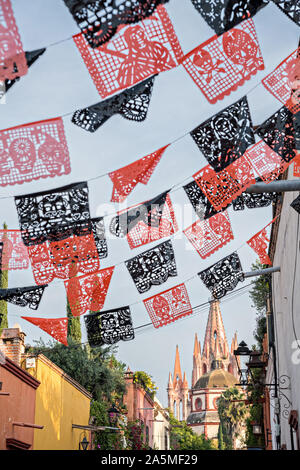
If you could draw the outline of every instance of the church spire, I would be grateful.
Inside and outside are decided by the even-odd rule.
[[[215,300],[210,302],[210,307],[206,329],[204,342],[203,347],[202,358],[206,360],[207,366],[207,370],[208,372],[211,368],[212,361],[215,360],[228,357],[229,351],[228,345],[227,341],[223,322],[220,309],[219,301]]]
[[[175,363],[174,368],[173,381],[174,387],[176,383],[178,381],[182,382],[182,377],[180,361],[178,345],[176,345]]]
[[[192,381],[192,388],[196,384],[200,377],[202,373],[201,366],[201,348],[199,340],[198,342],[197,332],[195,335],[194,345],[193,360]]]

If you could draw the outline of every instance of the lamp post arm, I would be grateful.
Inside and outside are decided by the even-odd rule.
[[[274,267],[258,270],[244,273],[244,278],[252,277],[257,276],[264,275],[276,272],[280,272],[280,266],[275,266],[277,267]]]
[[[271,182],[268,184],[262,182],[258,182],[253,185],[252,185],[245,190],[246,193],[262,193],[281,192],[300,191],[300,180],[278,180]]]

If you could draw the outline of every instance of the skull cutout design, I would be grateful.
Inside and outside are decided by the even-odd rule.
[[[68,206],[68,202],[64,200],[63,196],[55,194],[46,196],[39,202],[38,206],[41,217],[49,221],[49,223],[54,224],[59,223],[63,217],[67,215]]]
[[[20,137],[13,140],[9,147],[9,155],[12,159],[14,163],[14,167],[19,171],[19,173],[23,174],[31,172],[34,166],[36,159],[36,154],[35,147],[33,143],[30,139],[24,137]]]
[[[181,288],[177,287],[173,289],[172,290],[172,304],[175,309],[178,309],[179,307],[187,305],[187,301],[186,300],[183,292]]]
[[[9,174],[11,170],[9,165],[8,158],[8,154],[6,150],[4,149],[0,149],[0,175],[1,177]]]
[[[243,67],[243,73],[246,74],[250,73],[258,68],[260,68],[263,63],[261,58],[256,56],[260,55],[259,54],[259,47],[251,37],[249,34],[242,30],[238,29],[232,29],[223,35],[223,47],[224,51],[227,56],[234,64],[239,65]]]
[[[155,297],[153,301],[153,308],[155,312],[158,317],[164,320],[167,320],[169,317],[170,312],[170,308],[168,303],[166,299],[159,295]]]
[[[217,59],[214,63],[210,53],[203,48],[196,53],[193,58],[193,64],[198,68],[198,72],[205,77],[206,83],[209,84],[213,77],[213,72],[220,73],[226,73],[226,70],[221,66],[223,60]]]
[[[62,144],[60,143],[50,135],[46,134],[44,143],[39,147],[38,154],[39,157],[45,165],[51,177],[57,175],[61,173],[62,167],[64,165],[65,155],[65,150]]]

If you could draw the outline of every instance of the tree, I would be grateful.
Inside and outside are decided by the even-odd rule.
[[[136,371],[133,376],[133,383],[137,383],[141,385],[151,398],[154,399],[154,397],[158,388],[157,388],[155,383],[150,375],[143,371]]]
[[[70,340],[68,348],[60,343],[49,342],[47,347],[43,341],[38,342],[36,346],[30,349],[30,352],[37,354],[42,353],[47,357],[71,377],[79,383],[90,392],[95,400],[111,402],[115,397],[124,394],[126,389],[124,376],[125,368],[125,364],[118,363],[113,356],[115,349],[98,347],[96,348],[91,348],[87,345],[83,346]],[[115,360],[119,366],[115,366]]]
[[[74,317],[72,314],[69,302],[69,300],[67,300],[67,309],[68,325],[68,329],[67,334],[68,342],[72,341],[76,343],[81,343],[82,336],[81,332],[81,328],[80,317]]]
[[[7,315],[8,311],[7,306],[7,302],[3,300],[0,300],[0,335],[4,328],[8,328],[8,320]],[[0,274],[0,288],[3,289],[7,289],[8,287],[8,270],[2,269],[2,265],[1,267]],[[4,258],[3,253],[5,249],[5,239],[7,239],[7,235],[8,234],[4,233],[3,238],[3,246],[2,259]],[[3,225],[3,229],[7,231],[7,225],[5,222]]]
[[[184,421],[178,421],[170,411],[170,446],[171,450],[210,450],[214,449],[211,440],[207,439],[204,435],[199,435],[194,432]]]
[[[218,412],[220,420],[222,424],[222,433],[224,437],[225,432],[229,438],[225,444],[225,448],[231,448],[231,446],[236,449],[236,438],[242,438],[242,430],[246,423],[246,419],[249,414],[249,410],[245,403],[245,395],[235,387],[233,387],[224,391],[218,400]]]

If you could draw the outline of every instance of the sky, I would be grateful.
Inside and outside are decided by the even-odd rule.
[[[209,103],[182,66],[156,76],[147,119],[140,123],[129,121],[118,115],[112,117],[92,135],[72,124],[70,115],[64,117],[64,126],[69,149],[72,169],[69,175],[0,188],[0,223],[7,222],[9,229],[18,229],[19,225],[13,196],[48,190],[101,175],[117,169],[142,157],[184,135],[210,117],[247,94],[253,124],[258,125],[282,106],[259,82],[298,46],[299,28],[271,2],[253,18],[266,68],[257,74],[229,96],[213,105]],[[28,51],[51,45],[44,54],[29,70],[28,74],[8,91],[5,104],[0,104],[0,129],[60,116],[101,101],[99,94],[71,37],[78,32],[77,26],[62,0],[11,0],[24,49]],[[142,300],[192,278],[186,285],[193,307],[208,301],[210,295],[196,274],[237,249],[244,271],[249,271],[257,255],[244,243],[272,219],[271,207],[237,212],[228,210],[235,239],[204,261],[197,252],[190,247],[183,236],[172,237],[178,273],[177,277],[140,295],[122,262],[158,244],[154,243],[130,251],[126,239],[108,239],[108,257],[100,263],[102,268],[116,265],[105,304],[105,310],[131,304],[132,319],[135,327],[150,322]],[[150,374],[159,387],[158,398],[166,407],[167,403],[166,389],[169,371],[173,371],[176,345],[179,346],[182,370],[186,371],[189,384],[191,380],[193,345],[196,331],[202,345],[208,313],[208,308],[199,313],[159,329],[149,327],[139,330],[134,341],[119,343],[117,358],[135,370],[144,370]],[[206,160],[188,134],[168,148],[147,185],[138,185],[128,198],[128,206],[150,199],[178,183],[192,181],[191,175],[206,165]],[[19,317],[26,316],[49,318],[58,318],[66,316],[66,296],[63,281],[54,281],[46,290],[38,310],[34,311],[8,304],[9,326],[18,323],[26,334],[26,344],[42,338],[47,342],[51,337]],[[185,54],[215,34],[205,22],[189,0],[170,0],[166,7]],[[254,343],[255,314],[248,293],[221,301],[221,309],[229,346],[235,332],[250,345]],[[120,207],[110,202],[112,185],[108,176],[89,182],[90,214],[94,217],[116,212]],[[177,220],[181,223],[181,231],[197,219],[182,188],[171,195]],[[9,287],[34,286],[33,273],[29,270],[9,272]],[[110,217],[105,217],[106,233],[107,237]],[[82,320],[83,341],[87,340]]]

